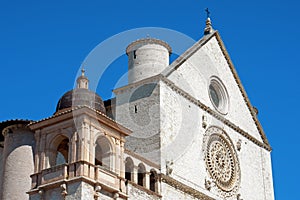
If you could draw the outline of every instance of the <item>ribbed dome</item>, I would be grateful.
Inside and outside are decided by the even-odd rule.
[[[103,101],[99,95],[87,89],[83,88],[76,88],[65,93],[60,99],[57,104],[56,111],[57,112],[58,112],[64,109],[79,106],[87,106],[95,109],[105,114],[106,114],[106,112]]]

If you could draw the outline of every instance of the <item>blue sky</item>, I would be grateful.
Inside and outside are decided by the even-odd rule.
[[[9,1],[1,0],[0,5],[0,57],[1,75],[0,121],[16,118],[24,118],[36,120],[49,116],[55,111],[56,103],[62,94],[72,88],[78,69],[85,58],[99,43],[116,34],[131,29],[143,27],[163,27],[181,32],[196,40],[200,39],[203,35],[206,15],[204,10],[207,6],[211,11],[211,16],[214,28],[219,31],[253,105],[259,109],[259,118],[273,149],[272,153],[274,182],[276,199],[298,199],[299,176],[298,171],[300,161],[298,151],[300,137],[297,128],[299,117],[299,105],[300,93],[298,80],[299,72],[300,20],[299,3],[294,0],[280,1],[276,0],[228,1],[212,0],[208,1],[192,0],[181,1],[177,0],[169,1],[152,0],[126,1],[68,1]],[[114,81],[127,69],[127,61],[124,54],[112,64],[112,69],[105,72],[109,78],[100,81],[97,91],[105,99],[111,96]]]

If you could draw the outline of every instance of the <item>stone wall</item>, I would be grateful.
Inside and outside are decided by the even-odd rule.
[[[89,200],[94,199],[94,188],[90,184],[83,182],[75,182],[77,183],[68,184],[68,195],[66,196],[66,200],[79,200],[77,199],[85,200]]]
[[[159,98],[159,89],[156,83],[148,83],[141,86],[138,85],[134,87],[126,89],[124,91],[116,93],[116,102],[117,106],[116,111],[116,121],[121,124],[133,131],[131,135],[126,138],[126,142],[125,147],[129,150],[139,154],[152,161],[152,162],[159,163],[160,151],[160,138],[159,131],[160,133]]]
[[[128,196],[129,196],[128,200],[156,200],[160,199],[160,197],[156,195],[152,195],[148,193],[144,190],[139,187],[137,187],[129,183],[127,186],[128,188]],[[171,199],[173,198],[168,198]]]
[[[218,77],[223,83],[229,96],[229,106],[226,118],[250,134],[258,140],[262,141],[248,108],[232,73],[226,59],[223,54],[216,38],[213,37],[176,70],[168,78],[176,84],[176,85],[207,106],[214,109],[214,107],[210,99],[208,91],[209,84],[212,77]]]
[[[185,200],[197,200],[198,198],[192,196],[167,184],[163,183],[165,184],[162,184],[162,189],[163,193],[162,194],[163,198],[161,198],[167,200],[172,199],[176,199],[180,200],[178,199]]]
[[[47,190],[45,191],[43,197],[43,199],[50,200],[64,200],[63,196],[61,194],[62,191],[61,188],[53,188],[55,189]]]
[[[219,190],[217,186],[212,183],[210,188],[210,192],[215,195],[227,195],[229,199],[236,199],[238,194],[244,199],[258,200],[265,199],[265,200],[274,199],[273,192],[270,153],[222,122],[222,121],[204,110],[197,105],[197,100],[213,110],[215,110],[210,99],[208,89],[211,77],[215,76],[222,80],[229,96],[229,104],[228,113],[222,114],[218,114],[243,130],[256,139],[262,142],[262,139],[249,110],[225,58],[221,51],[216,38],[212,38],[199,50],[175,71],[168,77],[176,86],[160,82],[161,130],[162,155],[161,159],[162,167],[162,172],[167,172],[166,166],[172,169],[172,177],[200,191],[205,189],[205,180],[211,181],[205,162],[204,145],[204,136],[208,128],[214,126],[224,130],[232,142],[233,148],[237,155],[240,171],[240,175],[238,179],[239,190],[233,193],[224,193]],[[183,93],[188,91],[188,96]],[[176,87],[180,89],[173,89]]]
[[[162,155],[161,159],[163,173],[167,173],[167,166],[172,169],[171,177],[183,183],[200,191],[205,189],[205,180],[211,180],[205,161],[204,144],[206,131],[210,127],[218,127],[223,130],[229,137],[237,156],[240,175],[237,181],[240,189],[232,194],[228,194],[228,199],[236,199],[239,193],[243,199],[273,199],[272,195],[273,193],[270,153],[252,142],[201,109],[174,91],[165,84],[161,82],[161,116],[168,116],[169,119],[162,119],[161,123]],[[220,193],[216,185],[212,185],[211,193],[220,197],[225,193]],[[206,116],[206,127],[203,126],[202,116]],[[177,114],[182,112],[182,116]],[[254,192],[256,195],[252,196]]]

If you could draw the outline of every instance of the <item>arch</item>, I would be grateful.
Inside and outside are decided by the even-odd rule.
[[[64,139],[63,139],[59,145],[58,145],[56,153],[56,165],[67,163],[68,163],[69,147],[69,140],[70,139],[66,138]]]
[[[49,155],[49,161],[50,167],[62,164],[68,163],[69,153],[69,138],[67,137],[62,135],[58,135],[50,142]]]
[[[134,180],[133,175],[134,177],[134,165],[133,160],[129,157],[127,157],[125,161],[125,179],[129,180],[127,181],[132,181]]]
[[[149,182],[150,190],[154,192],[158,192],[158,176],[157,172],[153,169],[151,169],[150,172]]]
[[[146,172],[144,164],[140,163],[138,166],[138,185],[143,186],[147,185],[146,184],[146,180],[145,175],[146,177]]]
[[[95,143],[95,165],[103,166],[104,167],[110,170],[114,169],[113,168],[113,150],[112,145],[110,141],[107,137],[103,136],[99,136],[101,137],[98,137]]]

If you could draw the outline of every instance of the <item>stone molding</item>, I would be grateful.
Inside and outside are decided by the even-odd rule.
[[[161,175],[161,181],[175,188],[176,189],[181,190],[181,191],[190,195],[196,198],[203,200],[214,200],[214,199],[206,195],[195,189],[180,182],[169,176],[162,174]]]
[[[218,113],[202,103],[198,100],[177,86],[171,81],[167,78],[163,76],[161,76],[161,80],[174,91],[191,102],[192,103],[199,107],[206,112],[217,119],[218,120],[222,122],[229,127],[237,132],[251,141],[255,144],[269,151],[271,151],[272,150],[268,143],[263,143],[258,140],[242,129],[238,126],[231,122],[227,119]]]
[[[154,163],[140,155],[137,154],[127,149],[124,149],[124,153],[129,155],[130,156],[134,157],[139,160],[148,165],[156,169],[160,170],[160,165]]]
[[[257,115],[256,111],[251,104],[251,103],[243,86],[235,68],[226,49],[224,44],[218,31],[213,31],[213,32],[207,35],[206,35],[197,42],[184,53],[169,66],[162,74],[166,77],[170,75],[195,53],[203,46],[213,37],[215,36],[217,40],[223,54],[232,73],[240,91],[249,110],[257,128],[262,139],[265,147],[263,147],[269,151],[273,150],[272,149],[269,143],[262,127],[256,115]]]
[[[126,53],[128,56],[130,52],[134,50],[133,47],[134,47],[140,44],[155,44],[160,45],[164,47],[168,50],[169,54],[173,53],[172,52],[172,48],[164,41],[159,39],[153,38],[145,38],[143,39],[139,39],[135,41],[134,40],[131,44],[130,43],[126,49]]]
[[[12,127],[10,128],[14,127],[14,129],[25,127],[24,128],[30,123],[34,121],[26,119],[10,119],[12,120],[8,120],[0,122],[0,141],[3,141],[4,140],[3,136],[4,138],[4,132],[8,132],[3,130],[10,126]]]
[[[127,182],[133,186],[131,187],[134,187],[145,192],[150,195],[156,196],[160,198],[162,198],[162,197],[161,195],[157,193],[152,191],[153,190],[148,189],[143,186],[139,185],[138,184],[133,182],[134,181],[129,181]]]
[[[222,122],[230,128],[234,130],[260,147],[261,147],[269,151],[273,150],[272,149],[267,141],[267,144],[263,138],[266,138],[264,133],[262,132],[262,128],[260,128],[258,120],[256,119],[257,122],[256,125],[262,138],[264,142],[262,142],[255,138],[245,131],[238,126],[233,123],[217,112],[213,110],[198,100],[182,89],[175,85],[175,83],[170,80],[165,76],[161,74],[154,76],[128,85],[114,90],[113,91],[116,95],[145,84],[150,83],[162,81],[174,91],[181,96],[185,98],[218,120]],[[251,113],[253,117],[254,112],[255,111],[251,112]],[[249,103],[251,102],[248,99]]]
[[[263,141],[269,148],[268,150],[271,151],[271,148],[266,136],[260,123],[257,118],[257,109],[252,106],[245,89],[244,88],[239,77],[235,68],[226,49],[224,44],[218,32],[215,33],[218,42],[221,48],[223,54],[227,62],[240,90],[248,108],[255,123],[258,129]]]
[[[51,116],[40,120],[39,121],[31,122],[31,123],[27,125],[33,130],[35,130],[45,126],[49,126],[53,123],[57,123],[57,120],[63,121],[70,118],[70,119],[80,115],[82,114],[86,114],[91,117],[96,117],[97,120],[101,121],[101,122],[109,127],[121,132],[125,135],[130,135],[132,131],[118,123],[101,112],[94,109],[88,106],[78,106],[65,111]],[[52,122],[47,121],[50,120],[56,120]]]

